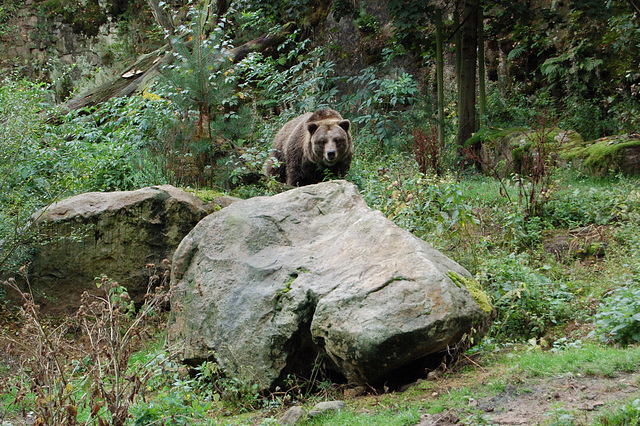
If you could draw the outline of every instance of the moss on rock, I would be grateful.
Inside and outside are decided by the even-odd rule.
[[[563,147],[563,157],[567,160],[581,162],[582,166],[586,171],[600,176],[612,173],[617,173],[621,172],[630,175],[640,175],[640,134],[625,134],[605,137],[593,141],[579,144],[568,144]]]
[[[482,289],[479,282],[472,278],[464,277],[450,270],[446,275],[459,287],[463,287],[467,289],[478,305],[484,312],[490,313],[494,310],[487,294]]]

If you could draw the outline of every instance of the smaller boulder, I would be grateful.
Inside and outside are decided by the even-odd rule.
[[[328,412],[339,411],[346,409],[346,403],[342,401],[324,401],[326,402],[321,402],[315,405],[311,411],[309,412],[308,417],[311,418],[324,414]]]
[[[134,301],[141,302],[147,288],[151,274],[161,275],[169,266],[163,260],[172,258],[173,253],[183,238],[203,218],[212,211],[211,207],[189,193],[169,185],[143,188],[135,191],[103,192],[91,192],[64,199],[36,213],[34,219],[40,227],[39,244],[35,249],[29,273],[30,288],[36,301],[46,313],[59,314],[72,312],[79,306],[81,294],[85,291],[96,291],[96,278],[105,275],[126,287]]]
[[[305,414],[303,408],[299,406],[294,406],[285,412],[285,413],[278,423],[280,425],[294,425],[303,420]]]

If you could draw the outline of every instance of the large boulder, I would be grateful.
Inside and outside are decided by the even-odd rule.
[[[163,259],[170,259],[181,241],[201,219],[211,212],[212,207],[186,192],[169,185],[146,187],[135,191],[109,192],[92,192],[71,197],[56,203],[35,215],[35,219],[41,227],[40,244],[35,250],[29,273],[30,288],[36,300],[45,311],[53,314],[70,312],[78,307],[83,291],[96,291],[95,278],[104,274],[126,287],[134,300],[140,302],[147,289],[150,273],[160,273],[169,265],[163,265]]]
[[[335,181],[293,189],[273,197],[258,197],[236,203],[205,218],[182,241],[173,258],[171,314],[168,336],[170,343],[184,348],[183,360],[192,365],[214,359],[229,374],[259,384],[262,389],[273,388],[293,373],[308,377],[320,360],[354,384],[373,383],[389,378],[401,368],[424,359],[460,342],[463,336],[481,332],[487,324],[492,308],[467,271],[423,241],[398,227],[378,212],[369,209],[355,186],[344,181]]]

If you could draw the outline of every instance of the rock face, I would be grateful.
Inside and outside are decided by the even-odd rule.
[[[291,373],[309,376],[319,358],[354,384],[383,380],[401,368],[455,344],[467,333],[487,323],[492,308],[488,303],[478,302],[462,283],[473,282],[466,270],[434,249],[430,245],[398,227],[378,212],[368,208],[355,186],[344,181],[334,181],[294,189],[272,197],[259,197],[236,203],[203,219],[182,242],[174,255],[172,277],[172,313],[169,325],[169,342],[184,347],[184,361],[193,364],[214,358],[228,373],[259,384],[263,389],[275,387]]]
[[[134,299],[139,301],[146,291],[149,278],[149,269],[144,265],[153,264],[160,270],[164,259],[170,259],[180,242],[202,218],[211,212],[211,208],[199,199],[170,185],[164,185],[123,192],[95,192],[78,195],[55,203],[37,218],[41,225],[43,239],[48,239],[49,243],[38,247],[32,262],[30,272],[30,283],[37,301],[47,312],[62,313],[70,311],[78,306],[83,291],[96,289],[95,278],[105,274],[127,288]]]
[[[636,133],[629,133],[620,135],[608,136],[586,143],[582,150],[577,149],[573,152],[578,159],[583,159],[583,165],[586,170],[598,176],[604,176],[609,174],[622,173],[629,176],[640,176],[640,134]]]

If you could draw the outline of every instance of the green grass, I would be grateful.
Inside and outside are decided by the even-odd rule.
[[[321,416],[301,423],[303,425],[314,425],[337,426],[349,425],[356,426],[367,426],[371,425],[388,426],[405,426],[414,425],[419,422],[421,414],[419,407],[397,408],[391,407],[387,409],[380,409],[368,412],[358,413],[350,411],[341,411]]]
[[[620,372],[633,372],[638,371],[640,364],[640,346],[633,346],[622,349],[606,346],[602,346],[589,342],[582,347],[558,352],[554,352],[535,350],[519,353],[506,355],[501,362],[510,366],[509,376],[521,378],[528,377],[545,377],[561,375],[584,375],[613,377]]]

